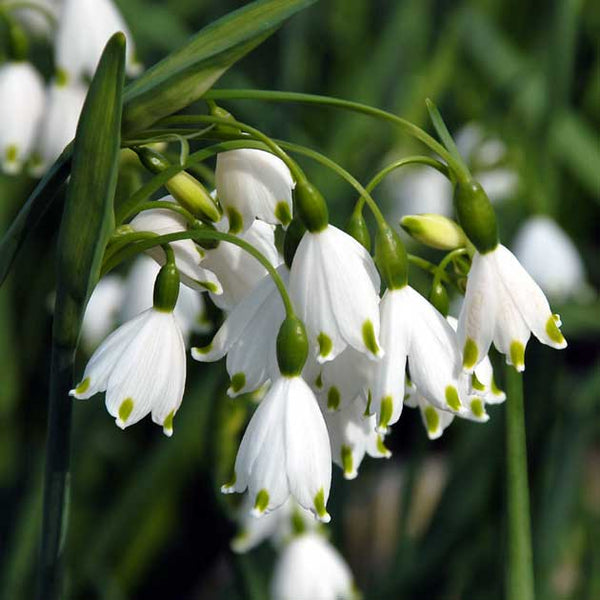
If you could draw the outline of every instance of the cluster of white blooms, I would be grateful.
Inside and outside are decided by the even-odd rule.
[[[134,46],[126,24],[111,0],[56,0],[52,2],[38,2],[56,18],[56,28],[47,28],[48,20],[38,11],[31,7],[19,8],[16,16],[32,34],[42,31],[50,35],[56,69],[55,74],[48,86],[34,66],[21,57],[0,64],[0,166],[5,173],[17,174],[28,164],[31,175],[40,176],[53,163],[74,136],[79,116],[86,96],[88,84],[95,70],[105,44],[113,33],[121,31],[127,35],[127,70],[129,75],[134,75],[140,70],[134,59]]]

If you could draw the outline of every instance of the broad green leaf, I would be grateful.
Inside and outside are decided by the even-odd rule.
[[[202,96],[228,68],[267,38],[291,15],[315,2],[317,0],[257,0],[242,8],[229,14],[204,28],[185,45],[158,63],[127,87],[124,100],[123,131],[128,134],[138,131],[187,106]]]

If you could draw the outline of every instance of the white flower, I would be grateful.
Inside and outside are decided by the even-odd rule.
[[[315,529],[318,523],[313,514],[301,507],[291,498],[278,508],[258,518],[252,514],[252,500],[248,494],[240,510],[240,528],[231,543],[232,551],[239,553],[245,553],[268,539],[277,547],[281,546],[296,533]]]
[[[224,292],[220,295],[211,294],[211,298],[216,305],[223,310],[232,310],[255,286],[268,273],[263,265],[253,256],[238,246],[229,242],[221,241],[217,248],[205,250],[204,266],[215,273],[221,283]],[[253,246],[265,256],[273,266],[279,265],[282,261],[275,246],[273,226],[256,219],[251,226],[243,233],[237,236]],[[216,227],[223,232],[228,230],[228,219],[224,218]]]
[[[583,262],[579,253],[573,242],[559,225],[551,218],[544,216],[535,216],[523,223],[516,235],[513,244],[514,253],[520,262],[547,295],[559,302],[565,302],[569,297],[581,295],[587,288]]]
[[[125,291],[123,282],[121,277],[117,275],[108,275],[98,282],[88,302],[83,320],[81,333],[83,343],[86,348],[93,350],[113,329],[117,322]]]
[[[400,289],[388,289],[381,302],[381,342],[386,354],[382,360],[372,365],[371,400],[370,410],[378,416],[378,429],[383,432],[400,418],[405,392],[405,370],[407,362],[412,379],[423,396],[437,408],[463,414],[468,412],[459,380],[460,370],[460,353],[455,334],[451,327],[441,314],[424,298],[408,285]]]
[[[290,377],[281,376],[275,380],[253,415],[244,435],[236,458],[234,479],[221,489],[225,493],[249,491],[250,498],[254,500],[253,514],[260,515],[281,506],[290,495],[304,508],[312,511],[319,520],[327,522],[331,519],[326,509],[331,480],[331,455],[326,425],[313,392],[300,376]]]
[[[446,177],[431,167],[413,167],[391,179],[388,185],[394,185],[394,203],[389,212],[393,213],[393,220],[398,220],[401,216],[426,213],[431,214],[440,214],[448,217],[452,216],[452,185]]]
[[[214,362],[227,355],[227,370],[232,380],[227,393],[232,397],[258,389],[269,379],[278,377],[279,373],[276,354],[276,341],[279,330],[285,316],[285,311],[281,297],[270,275],[266,275],[255,287],[231,312],[208,347],[191,349],[193,358],[202,362]],[[280,265],[278,272],[285,284],[289,277],[286,265]]]
[[[208,290],[218,295],[222,293],[222,287],[216,275],[212,271],[202,268],[200,264],[205,255],[204,251],[190,239],[186,239],[169,243],[175,254],[176,265],[179,271],[182,283],[194,289],[203,290]],[[147,231],[160,235],[164,235],[186,231],[186,222],[182,216],[171,210],[158,208],[140,212],[128,225],[135,231]],[[165,262],[165,252],[160,246],[152,248],[146,252],[162,266]],[[165,196],[159,200],[174,202],[172,196]]]
[[[377,358],[383,354],[379,344],[379,295],[380,279],[372,259],[363,246],[346,233],[329,224],[325,229],[316,233],[306,232],[298,247],[292,264],[290,278],[290,293],[299,316],[305,323],[310,343],[318,347],[317,358],[319,362],[331,361],[348,346]]]
[[[127,321],[153,305],[153,293],[155,281],[160,269],[159,265],[150,257],[142,255],[135,260],[124,284],[124,295],[121,304],[120,318],[122,322]],[[177,302],[174,313],[186,342],[192,332],[201,333],[206,333],[211,327],[206,321],[204,295],[180,283]]]
[[[217,154],[215,177],[218,197],[229,219],[230,226],[233,233],[246,230],[257,218],[272,224],[288,224],[292,217],[292,191],[295,185],[289,170],[283,161],[271,153],[256,149],[240,149]]]
[[[77,82],[67,85],[58,84],[55,80],[50,86],[48,93],[48,104],[42,120],[37,145],[37,151],[39,163],[36,167],[36,174],[40,174],[57,159],[64,149],[74,138],[79,118],[87,92],[87,86]]]
[[[186,355],[183,337],[173,313],[150,308],[120,327],[103,342],[89,360],[81,382],[70,392],[71,396],[85,400],[99,392],[106,391],[106,406],[108,411],[116,420],[116,424],[122,429],[137,422],[150,413],[154,422],[162,426],[165,434],[171,437],[173,430],[173,418],[181,403],[186,379]]]
[[[364,397],[359,395],[340,410],[336,412],[323,411],[329,435],[333,460],[343,470],[344,478],[353,480],[358,474],[358,469],[366,453],[373,458],[390,458],[391,452],[385,447],[382,435],[376,431],[376,419],[374,415],[365,415],[366,403]]]
[[[0,165],[5,172],[13,174],[18,173],[29,156],[34,145],[38,124],[44,108],[45,98],[45,92],[42,77],[29,62],[7,62],[0,67]]]
[[[276,565],[271,587],[271,600],[351,600],[357,597],[350,569],[335,548],[322,536],[316,533],[306,533],[293,539],[283,551]]]
[[[493,341],[497,349],[506,356],[506,362],[522,372],[525,368],[524,359],[525,348],[531,332],[543,343],[558,349],[566,347],[566,342],[559,329],[561,323],[558,315],[553,315],[543,292],[510,251],[499,244],[494,250],[485,254],[475,253],[468,279],[465,297],[459,318],[457,334],[463,353],[463,369],[469,373],[482,361]]]
[[[105,46],[111,36],[118,31],[123,32],[127,37],[126,52],[126,68],[129,75],[133,76],[139,73],[140,66],[134,62],[134,43],[126,24],[119,12],[111,0],[64,0],[60,14],[55,42],[55,61],[59,71],[67,75],[69,80],[81,80],[86,77],[91,77],[95,71]]]
[[[49,19],[39,10],[32,8],[34,4],[39,6],[57,19],[58,17],[58,6],[62,0],[32,0],[29,7],[26,5],[21,8],[10,9],[13,16],[29,31],[35,34],[49,37],[52,32],[52,25]],[[0,5],[3,3],[0,0]]]

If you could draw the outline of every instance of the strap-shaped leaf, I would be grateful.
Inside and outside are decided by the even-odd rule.
[[[229,14],[201,30],[186,45],[168,56],[127,87],[126,91],[123,121],[123,131],[128,134],[138,131],[183,108],[201,97],[227,69],[273,33],[285,20],[298,11],[315,2],[317,0],[258,0]]]

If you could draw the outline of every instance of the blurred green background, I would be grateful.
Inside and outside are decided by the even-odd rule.
[[[293,19],[222,78],[216,86],[279,89],[335,95],[385,108],[428,128],[424,98],[434,98],[452,132],[474,120],[506,144],[506,162],[520,181],[511,197],[498,206],[501,236],[508,243],[523,220],[534,214],[549,214],[569,233],[583,259],[591,289],[600,288],[600,5],[591,1],[323,0]],[[100,398],[75,403],[70,528],[66,538],[68,599],[264,599],[275,554],[267,543],[244,557],[230,552],[232,505],[217,490],[228,477],[249,403],[227,399],[224,365],[189,364],[187,391],[172,440],[165,439],[147,419],[125,433],[115,427]],[[504,406],[490,407],[491,421],[485,425],[456,421],[440,441],[428,442],[416,411],[406,410],[387,442],[394,455],[389,461],[364,460],[358,480],[346,482],[336,466],[330,503],[332,538],[351,566],[366,600],[430,598],[493,600],[502,598],[505,562]],[[561,314],[569,348],[557,353],[533,341],[528,348],[525,393],[537,594],[538,600],[600,599],[600,303],[594,294],[552,307]],[[32,598],[40,519],[51,323],[48,300],[54,286],[54,254],[61,203],[56,203],[35,235],[29,238],[6,285],[0,291],[0,599]],[[423,149],[390,127],[362,117],[319,108],[240,101],[223,104],[241,119],[278,138],[298,142],[327,153],[364,183],[392,157]],[[150,66],[210,21],[244,4],[239,0],[119,0],[119,5],[132,31],[142,63]],[[326,170],[299,159],[330,202],[333,223],[344,224],[355,198],[353,190]],[[0,230],[4,230],[34,184],[31,179],[0,177]],[[390,208],[402,177],[379,189],[376,198]],[[51,74],[47,42],[38,41],[36,64]],[[415,285],[426,285],[421,273],[414,272]],[[430,250],[425,255],[438,262],[442,255]]]

